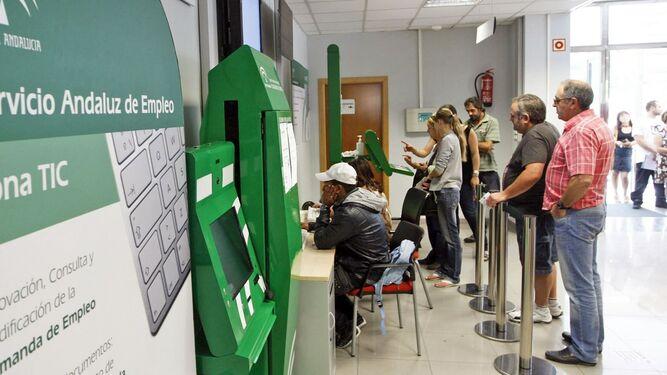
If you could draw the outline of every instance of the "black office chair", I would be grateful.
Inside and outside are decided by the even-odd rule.
[[[399,246],[402,241],[406,239],[412,241],[415,245],[411,262],[407,267],[407,275],[400,284],[382,285],[382,295],[396,294],[399,323],[399,327],[403,328],[399,294],[411,294],[413,298],[413,305],[415,320],[415,326],[417,345],[417,355],[421,357],[421,336],[416,294],[414,288],[415,274],[414,270],[420,267],[415,262],[414,254],[418,252],[421,240],[425,231],[419,226],[406,221],[401,221],[398,225],[391,242],[392,249]],[[351,296],[354,300],[354,307],[352,323],[353,333],[357,324],[358,301],[365,295],[373,295],[375,292],[375,285],[367,282],[371,272],[376,269],[383,269],[397,267],[406,267],[406,264],[399,264],[387,263],[385,264],[376,264],[369,268],[365,277],[366,282],[363,287],[348,292],[348,296]],[[353,334],[351,356],[356,356],[358,352],[357,334]],[[375,301],[371,301],[371,306],[374,306]]]
[[[409,188],[405,196],[402,208],[400,220],[407,221],[414,224],[419,225],[423,207],[426,199],[429,193],[426,191],[415,188]]]
[[[415,188],[409,188],[405,196],[401,213],[401,222],[408,222],[420,226],[420,220],[425,202],[430,192]],[[415,267],[419,276],[421,284],[422,284],[429,308],[433,309],[428,289],[418,261],[420,256],[418,251],[413,252],[413,260],[417,267]],[[395,237],[401,223],[392,234],[392,238]],[[390,244],[390,250],[396,247]]]

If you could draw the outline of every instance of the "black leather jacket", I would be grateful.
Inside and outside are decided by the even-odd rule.
[[[380,213],[387,200],[361,188],[357,188],[349,193],[341,203],[333,206],[334,216],[329,222],[326,217],[310,228],[315,230],[314,237],[315,245],[321,249],[336,247],[335,260],[336,264],[344,269],[353,279],[362,280],[371,264],[388,262],[388,235]],[[371,274],[371,281],[377,281],[381,275],[381,271]]]

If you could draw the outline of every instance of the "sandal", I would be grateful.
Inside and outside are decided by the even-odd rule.
[[[433,281],[434,280],[444,280],[446,276],[440,272],[438,271],[436,271],[427,276],[426,275],[425,280]]]
[[[457,285],[448,280],[444,280],[434,284],[434,287],[439,288],[447,288],[456,286]]]

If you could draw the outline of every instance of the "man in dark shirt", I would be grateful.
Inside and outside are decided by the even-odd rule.
[[[553,264],[557,259],[553,246],[554,220],[548,211],[542,211],[542,206],[545,188],[545,174],[553,152],[559,137],[559,132],[555,126],[545,121],[546,107],[543,101],[535,95],[528,94],[512,99],[510,117],[515,130],[523,135],[504,172],[503,181],[504,190],[493,194],[488,198],[487,203],[492,207],[506,200],[510,206],[525,214],[537,215],[535,289],[535,299],[536,307],[533,314],[534,323],[550,323],[553,317],[559,317],[563,312],[557,300],[557,274]],[[522,217],[516,217],[516,231],[522,264],[524,255],[523,236],[524,221]],[[511,320],[520,321],[520,312],[509,313]]]

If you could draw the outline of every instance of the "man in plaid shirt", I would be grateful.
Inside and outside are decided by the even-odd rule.
[[[555,220],[554,236],[564,284],[570,298],[570,323],[571,333],[563,332],[563,339],[569,346],[559,351],[546,351],[546,358],[563,363],[594,366],[597,362],[597,354],[601,352],[604,337],[601,283],[596,261],[598,234],[602,232],[606,218],[605,191],[607,176],[611,168],[614,149],[614,143],[611,132],[606,123],[590,109],[594,94],[590,85],[582,81],[566,80],[559,86],[553,104],[557,111],[559,119],[566,121],[563,133],[556,146],[547,171],[543,209],[550,211]]]

